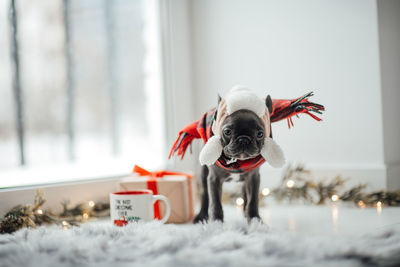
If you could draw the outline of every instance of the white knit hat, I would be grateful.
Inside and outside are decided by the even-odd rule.
[[[226,117],[239,110],[249,110],[255,113],[263,121],[265,128],[265,134],[264,145],[261,151],[262,157],[273,167],[282,167],[285,162],[283,152],[280,147],[270,136],[271,131],[270,124],[270,115],[265,102],[247,88],[240,86],[235,86],[230,91],[226,97],[220,101],[217,111],[217,117],[212,126],[212,130],[214,134],[207,142],[200,153],[199,158],[201,165],[212,165],[218,160],[222,153],[223,149],[221,142],[221,128]]]

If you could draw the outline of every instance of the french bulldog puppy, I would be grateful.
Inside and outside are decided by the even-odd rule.
[[[244,214],[249,222],[254,218],[260,220],[258,208],[258,198],[260,182],[260,178],[259,167],[242,174],[233,174],[214,164],[209,166],[205,165],[202,168],[200,177],[201,199],[201,208],[199,213],[194,219],[194,223],[205,221],[209,219],[223,221],[224,216],[221,201],[223,183],[227,181],[231,181],[234,176],[239,176],[239,181],[243,183],[242,187],[242,191],[244,202]],[[250,110],[239,110],[226,117],[221,128],[221,143],[223,147],[222,157],[227,161],[245,160],[259,156],[264,143],[265,135],[265,127],[260,117]],[[265,102],[270,114],[272,110],[272,101],[270,96],[268,95]],[[270,134],[271,139],[273,134]]]

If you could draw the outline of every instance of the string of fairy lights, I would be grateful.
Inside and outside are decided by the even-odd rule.
[[[0,220],[0,233],[11,233],[23,228],[28,227],[33,228],[45,224],[53,224],[60,225],[65,230],[82,223],[100,218],[109,218],[109,205],[108,201],[104,202],[96,202],[92,200],[86,202],[78,203],[70,209],[68,201],[61,203],[64,210],[60,213],[54,213],[49,209],[43,209],[43,206],[46,201],[41,190],[37,190],[34,202],[34,204],[18,205],[5,214],[4,218]]]
[[[289,165],[283,173],[280,185],[273,189],[266,187],[262,188],[259,196],[260,206],[265,206],[268,202],[268,198],[273,198],[279,202],[286,201],[291,203],[296,202],[300,202],[319,205],[324,204],[329,200],[334,203],[340,201],[347,202],[351,202],[361,209],[369,207],[375,207],[381,213],[383,206],[400,206],[400,190],[392,192],[388,191],[367,192],[365,184],[358,185],[344,191],[344,186],[348,179],[344,179],[340,176],[333,177],[333,179],[327,179],[316,182],[312,179],[312,173],[302,165],[293,166]],[[238,192],[226,193],[223,197],[224,202],[232,203],[239,207],[244,205],[244,200]]]
[[[261,190],[261,194],[263,198],[264,198],[270,195],[271,191],[271,189],[267,187],[265,187]],[[244,199],[241,197],[237,197],[235,201],[236,205],[238,206],[242,206],[244,203]],[[334,202],[338,202],[340,199],[339,195],[335,194],[334,193],[331,197],[331,201]],[[359,208],[363,208],[367,207],[365,203],[361,200],[360,199],[357,203],[357,204]],[[381,201],[377,201],[375,205],[374,206],[379,209],[382,209],[382,205],[383,205]],[[295,184],[294,181],[290,180],[290,182],[287,186],[288,188],[292,188]]]

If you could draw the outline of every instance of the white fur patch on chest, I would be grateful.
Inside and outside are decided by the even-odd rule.
[[[231,174],[230,177],[231,177],[233,182],[239,182],[240,180],[240,174],[238,174],[234,173],[236,174]]]

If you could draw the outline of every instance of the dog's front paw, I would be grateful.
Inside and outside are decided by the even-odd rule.
[[[223,223],[224,219],[223,221],[223,217],[213,217],[212,216],[211,221],[218,222],[219,222]]]
[[[264,224],[264,223],[260,216],[258,215],[257,215],[253,217],[247,217],[247,220],[249,224],[254,223]]]
[[[250,223],[254,221],[260,222],[263,223],[263,222],[260,216],[259,215],[258,210],[254,209],[249,209],[245,211],[245,216],[247,219],[248,223]]]
[[[196,215],[193,221],[194,224],[201,223],[206,223],[208,220],[208,214],[200,213],[197,215]]]
[[[223,222],[224,218],[224,214],[222,208],[215,208],[211,210],[210,219],[213,221],[218,221]]]

